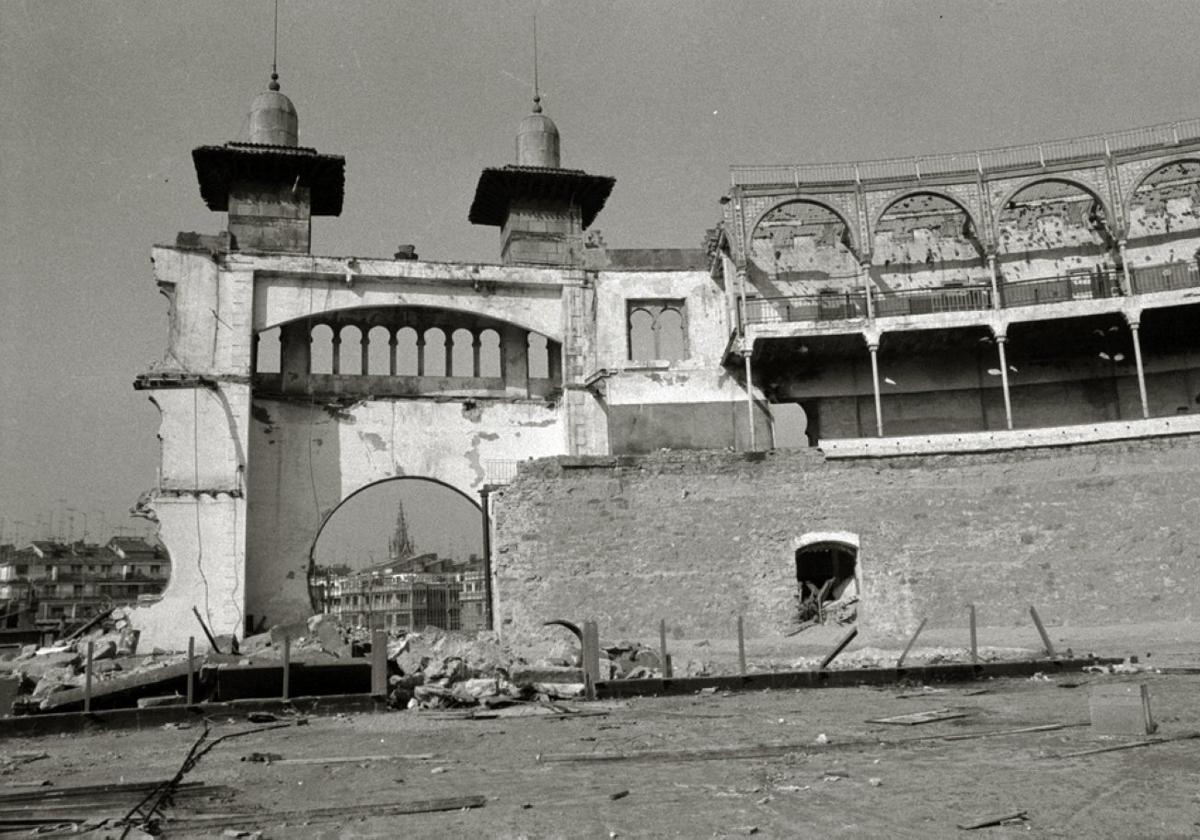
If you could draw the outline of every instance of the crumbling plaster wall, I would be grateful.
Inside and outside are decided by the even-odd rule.
[[[241,633],[244,586],[246,501],[244,484],[250,405],[250,329],[253,287],[251,272],[221,270],[208,252],[154,248],[155,279],[170,301],[168,346],[163,361],[150,371],[150,376],[178,377],[176,384],[150,388],[148,395],[160,411],[161,456],[159,485],[138,506],[141,513],[159,521],[159,536],[172,559],[172,577],[160,600],[139,608],[133,619],[149,645],[181,648],[201,630],[189,616],[195,606],[215,633]]]
[[[307,580],[311,551],[323,522],[343,500],[362,488],[385,479],[408,476],[434,479],[448,484],[475,501],[485,481],[485,462],[492,460],[520,460],[566,453],[565,418],[561,405],[532,401],[508,401],[368,400],[344,407],[275,400],[255,399],[250,440],[248,547],[246,610],[258,622],[272,624],[299,619],[312,613]]]
[[[562,287],[572,283],[572,274],[559,269],[540,269],[528,267],[429,263],[410,261],[273,256],[268,258],[230,257],[231,263],[257,270],[254,316],[254,331],[261,331],[298,318],[315,316],[324,312],[359,307],[422,306],[451,309],[506,321],[540,333],[555,341],[563,342]]]
[[[817,450],[766,453],[674,452],[641,457],[548,460],[531,465],[495,501],[494,563],[501,633],[514,639],[539,637],[546,618],[598,619],[603,635],[654,638],[660,618],[680,637],[734,637],[736,616],[744,613],[750,635],[779,635],[790,627],[796,588],[794,552],[803,533],[841,530],[860,535],[863,560],[862,628],[866,639],[910,634],[923,616],[939,627],[964,624],[963,603],[977,603],[983,625],[1023,623],[1032,602],[1049,624],[1078,625],[1192,618],[1200,604],[1200,497],[1200,436],[982,454],[825,461]]]
[[[596,282],[596,367],[605,370],[602,401],[607,413],[608,451],[619,453],[647,451],[664,447],[687,448],[720,448],[743,445],[749,441],[749,419],[744,378],[723,367],[721,356],[729,339],[729,318],[727,294],[706,271],[599,272]],[[628,303],[640,300],[679,300],[683,301],[686,358],[677,360],[630,360]],[[761,404],[762,394],[754,389],[754,413],[758,440],[769,440],[769,422]]]

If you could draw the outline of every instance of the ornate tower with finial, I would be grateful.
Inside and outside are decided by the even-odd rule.
[[[485,169],[481,174],[468,217],[473,224],[496,226],[501,229],[501,261],[506,264],[579,265],[582,257],[582,231],[588,227],[602,208],[616,179],[561,167],[559,132],[554,122],[543,112],[537,78],[536,18],[534,24],[534,95],[532,112],[521,121],[516,138],[516,165]]]
[[[202,197],[210,210],[227,212],[231,249],[246,251],[309,253],[311,245],[311,216],[339,216],[344,196],[344,157],[319,154],[315,149],[298,146],[298,116],[292,101],[281,92],[275,66],[268,87],[253,100],[248,123],[249,128],[247,140],[197,148],[192,151]]]

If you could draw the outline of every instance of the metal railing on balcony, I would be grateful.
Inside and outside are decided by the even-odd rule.
[[[1114,132],[975,151],[852,162],[811,163],[794,165],[731,166],[731,181],[733,186],[799,185],[803,183],[831,183],[914,178],[972,172],[986,172],[1030,166],[1044,166],[1050,163],[1100,157],[1110,153],[1170,147],[1200,138],[1200,117],[1180,121]]]
[[[517,476],[519,461],[515,460],[485,459],[482,463],[485,475],[485,483],[491,485],[506,485],[512,482]]]
[[[1131,282],[1133,294],[1142,294],[1200,287],[1200,266],[1193,262],[1177,262],[1140,268],[1131,269]]]
[[[875,317],[891,317],[963,311],[974,311],[991,309],[991,288],[981,285],[968,286],[872,292]]]
[[[843,293],[749,299],[745,302],[745,319],[747,324],[757,324],[830,321],[866,318],[868,313],[866,295],[862,292],[847,292]]]
[[[1118,297],[1122,295],[1118,271],[1094,272],[1004,283],[1000,288],[1001,306],[1009,308],[1094,299]]]
[[[1000,283],[1000,306],[1010,308],[1122,297],[1122,272],[1115,269]],[[748,299],[745,303],[745,324],[758,324],[836,321],[865,319],[868,315],[867,298],[863,291],[832,294]],[[897,317],[965,311],[985,311],[992,308],[992,293],[989,285],[974,285],[889,291],[871,290],[872,313],[876,317]],[[1155,293],[1200,287],[1200,263],[1183,261],[1131,269],[1132,294]]]

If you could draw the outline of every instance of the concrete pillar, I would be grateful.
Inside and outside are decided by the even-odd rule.
[[[1001,309],[1002,303],[999,292],[998,275],[996,265],[996,259],[994,254],[988,254],[987,257],[990,275],[990,279],[992,299],[992,309]]]
[[[360,329],[360,344],[361,352],[360,373],[366,376],[369,372],[369,325],[364,324]]]
[[[1142,354],[1140,344],[1139,330],[1140,326],[1139,321],[1130,321],[1130,327],[1134,352],[1142,414],[1144,419],[1149,417],[1148,401],[1145,380]]]
[[[877,433],[877,437],[883,437],[883,424],[879,373],[877,357],[878,343],[869,343],[868,347],[871,359],[873,388]]]
[[[501,337],[502,374],[504,378],[506,393],[512,396],[529,397],[528,336],[528,332],[517,327],[505,327]]]
[[[481,363],[480,359],[481,353],[481,335],[479,330],[471,330],[472,342],[472,376],[478,379],[481,375]]]
[[[340,373],[340,357],[341,335],[340,329],[335,329],[333,332],[331,345],[332,349],[332,358],[331,362],[332,366],[331,370],[332,374],[336,375]]]
[[[417,376],[425,376],[425,333],[419,326],[417,330],[416,343],[417,371]]]
[[[444,338],[444,375],[448,377],[453,375],[453,355],[454,343],[453,330],[449,328],[443,328]]]
[[[311,373],[311,337],[308,323],[302,321],[284,325],[280,330],[280,370],[285,383],[290,378],[296,379],[305,377]]]
[[[1133,294],[1132,282],[1128,264],[1126,249],[1126,242],[1122,240],[1118,243],[1122,266],[1122,274],[1120,280],[1122,292],[1125,296],[1129,296]]]
[[[397,376],[398,332],[393,329],[389,329],[389,376]]]
[[[1014,429],[1008,375],[1008,366],[1006,354],[1006,335],[996,335],[996,342],[998,350],[1000,371],[1006,418],[1006,427],[1010,430]]]
[[[548,375],[552,382],[561,384],[563,380],[562,361],[562,349],[561,344],[547,339],[547,345],[548,367]]]

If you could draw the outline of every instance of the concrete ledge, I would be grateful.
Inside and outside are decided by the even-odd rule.
[[[962,453],[972,453],[1065,446],[1195,434],[1200,433],[1200,415],[1181,415],[1173,417],[1044,428],[917,436],[823,440],[818,446],[828,459],[863,458]]]
[[[600,699],[693,693],[707,687],[727,691],[755,691],[769,688],[776,689],[825,688],[892,684],[905,680],[926,683],[968,681],[993,677],[1023,677],[1039,673],[1061,673],[1076,672],[1088,665],[1105,665],[1120,664],[1123,660],[1115,658],[1086,658],[1065,660],[1040,660],[992,663],[935,665],[897,669],[857,669],[814,671],[768,672],[735,675],[607,681],[597,683],[597,695]]]
[[[76,712],[52,713],[0,718],[0,739],[16,737],[33,737],[105,729],[122,729],[160,727],[168,723],[201,722],[206,719],[236,718],[257,711],[326,715],[340,713],[368,713],[388,711],[385,700],[365,694],[336,695],[299,697],[285,701],[281,699],[258,699],[188,705],[182,703],[141,709],[131,708],[88,713]]]

